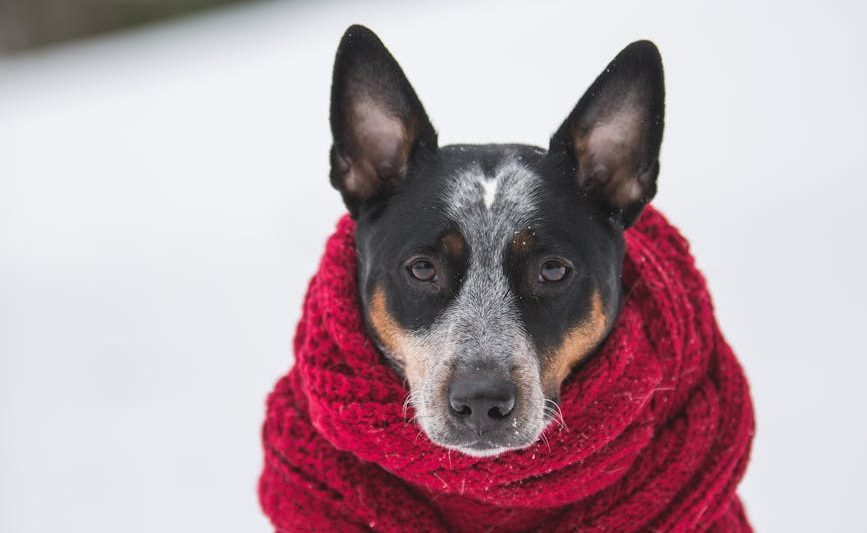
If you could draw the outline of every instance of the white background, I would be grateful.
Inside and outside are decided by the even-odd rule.
[[[361,21],[377,31],[404,66],[445,142],[545,142],[591,81],[623,46],[641,37],[658,43],[666,65],[668,107],[658,205],[687,235],[714,294],[720,322],[752,380],[759,425],[753,459],[740,492],[760,532],[866,531],[867,527],[867,350],[862,336],[867,325],[867,242],[863,207],[867,198],[867,71],[864,9],[854,3],[655,3],[387,3],[331,2],[319,4],[271,1],[51,50],[0,59],[0,532],[269,531],[254,494],[261,460],[259,431],[267,391],[291,363],[290,342],[304,287],[343,205],[327,182],[327,101],[333,52],[345,26]]]

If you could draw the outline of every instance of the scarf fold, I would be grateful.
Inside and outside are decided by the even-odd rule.
[[[613,331],[601,349],[578,369],[561,391],[562,425],[552,424],[534,446],[491,458],[474,458],[433,445],[403,409],[408,390],[367,336],[357,299],[354,223],[345,216],[329,239],[318,272],[311,280],[294,342],[295,365],[269,395],[263,434],[265,464],[259,485],[260,503],[278,531],[646,531],[752,531],[735,492],[747,463],[755,423],[745,375],[715,323],[710,296],[683,237],[653,207],[647,207],[639,222],[625,233],[627,249],[623,267],[624,307]]]

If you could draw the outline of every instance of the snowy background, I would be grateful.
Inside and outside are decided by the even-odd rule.
[[[658,205],[688,237],[713,291],[721,324],[751,380],[759,421],[752,462],[740,491],[758,532],[867,531],[867,351],[860,335],[867,326],[867,226],[865,222],[867,125],[867,42],[864,5],[840,3],[683,3],[349,2],[259,2],[109,37],[0,58],[0,532],[270,531],[254,495],[262,459],[259,438],[265,395],[291,363],[290,343],[304,288],[343,204],[327,182],[327,102],[333,54],[342,31],[356,21],[375,29],[401,62],[437,127],[442,142],[527,142],[543,145],[596,75],[623,46],[641,37],[658,43],[666,66],[668,105]]]

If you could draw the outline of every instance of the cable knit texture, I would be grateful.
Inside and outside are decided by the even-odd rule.
[[[623,269],[625,304],[616,326],[599,352],[586,361],[563,387],[561,406],[566,427],[553,424],[536,445],[492,458],[474,458],[433,445],[402,409],[408,391],[367,335],[357,298],[354,222],[344,217],[329,240],[317,274],[311,280],[295,339],[295,365],[269,395],[263,433],[265,464],[258,488],[261,505],[279,532],[312,531],[547,531],[751,531],[735,490],[747,464],[755,423],[745,375],[717,327],[705,281],[695,267],[686,241],[659,212],[648,206],[637,225],[626,232],[627,251]]]

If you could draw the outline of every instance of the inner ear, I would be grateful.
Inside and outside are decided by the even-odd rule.
[[[626,103],[620,108],[612,110],[607,114],[592,121],[589,127],[583,128],[578,123],[573,137],[573,147],[578,166],[578,184],[585,189],[598,191],[606,200],[609,207],[622,212],[637,204],[646,204],[656,193],[655,180],[658,168],[655,153],[648,153],[647,126],[646,122],[649,118],[638,102]]]
[[[582,97],[573,111],[552,139],[551,152],[558,153],[564,151],[570,156],[575,169],[574,178],[583,192],[600,203],[602,208],[617,216],[624,227],[631,225],[656,194],[656,179],[659,168],[658,158],[664,122],[664,84],[661,60],[655,46],[648,41],[639,41],[628,46],[613,60]]]
[[[411,159],[417,150],[432,150],[436,148],[436,134],[419,100],[400,67],[375,34],[366,28],[352,25],[345,33],[337,52],[332,85],[331,122],[333,141],[331,156],[331,182],[341,193],[350,212],[355,216],[362,205],[388,193],[405,175]]]
[[[410,151],[415,137],[414,126],[411,122],[407,124],[401,119],[386,112],[372,100],[363,100],[354,104],[350,112],[349,124],[351,141],[346,148],[347,158],[343,186],[348,194],[363,200],[371,198],[387,184],[394,183],[405,173]]]

